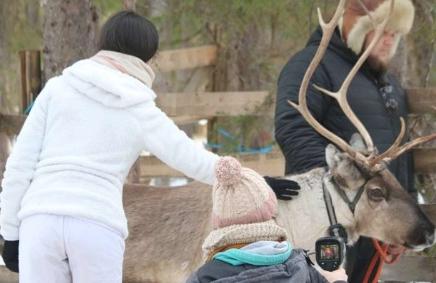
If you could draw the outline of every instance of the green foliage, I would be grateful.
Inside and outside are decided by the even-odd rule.
[[[100,24],[104,23],[111,15],[123,9],[123,5],[122,0],[93,0],[93,3],[96,7],[100,17]]]
[[[176,48],[181,47],[187,44],[189,45],[202,44],[207,43],[207,30],[205,24],[205,20],[203,16],[196,15],[194,11],[198,0],[186,0],[182,1],[172,0],[166,0],[162,5],[168,8],[167,9],[163,9],[160,14],[151,17],[151,19],[156,25],[160,34],[161,41],[160,45],[162,49]]]
[[[41,49],[42,45],[42,10],[40,6],[37,2],[28,0],[18,0],[11,2],[7,9],[9,10],[6,16],[8,37],[8,47],[11,53],[15,53],[23,49]]]
[[[222,27],[222,38],[220,42],[222,44],[234,36],[238,36],[246,30],[253,26],[264,29],[275,29],[278,36],[290,39],[300,41],[302,46],[305,42],[301,42],[301,38],[306,38],[313,30],[316,24],[316,13],[315,9],[319,6],[327,16],[332,12],[336,3],[331,1],[301,0],[277,0],[273,1],[257,0],[218,0],[214,1],[198,0],[187,0],[183,1],[171,0],[162,1],[162,6],[166,7],[160,15],[152,18],[155,23],[159,26],[161,31],[171,29],[169,36],[171,42],[181,43],[184,35],[201,30],[202,36],[211,39],[208,29],[214,26],[218,26]],[[143,0],[136,5],[147,1]],[[176,46],[167,46],[173,49]],[[166,46],[167,42],[164,42],[164,46]]]

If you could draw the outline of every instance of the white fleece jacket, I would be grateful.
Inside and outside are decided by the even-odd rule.
[[[172,167],[197,180],[211,185],[215,181],[214,168],[218,157],[195,143],[168,118],[155,104],[155,92],[135,78],[88,59],[78,62],[63,71],[62,75],[49,80],[37,99],[19,135],[7,163],[2,185],[0,223],[0,233],[7,240],[18,240],[20,222],[23,218],[37,214],[50,214],[74,216],[95,220],[119,230],[124,237],[128,236],[127,223],[122,204],[122,194],[123,184],[130,169],[142,150],[148,151]]]

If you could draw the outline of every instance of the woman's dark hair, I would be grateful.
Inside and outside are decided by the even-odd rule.
[[[112,16],[103,26],[101,30],[98,50],[107,50],[114,51],[138,57],[145,62],[149,61],[155,54],[158,48],[159,42],[159,36],[156,28],[152,22],[132,11],[121,11]]]

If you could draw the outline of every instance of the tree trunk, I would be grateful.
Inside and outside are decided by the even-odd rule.
[[[7,7],[8,3],[5,2],[7,1],[0,1],[0,58],[1,62],[4,62],[7,58],[7,36],[6,32],[7,28],[6,29],[7,21]]]
[[[408,45],[404,39],[402,39],[399,44],[397,52],[390,65],[390,70],[397,78],[400,82],[400,83],[403,87],[407,87],[410,83],[410,69],[407,63],[409,51],[408,50]]]
[[[52,0],[44,2],[45,17],[43,33],[44,47],[43,51],[44,55],[44,75],[46,80],[60,73],[66,67],[76,61],[87,57],[93,54],[96,50],[96,43],[98,16],[96,9],[91,0]]]
[[[434,0],[415,0],[414,3],[416,8],[415,21],[412,29],[407,38],[407,44],[410,51],[408,62],[409,75],[408,86],[427,87],[430,83],[430,75],[434,58],[435,40],[436,42],[435,34],[436,28],[434,20],[434,4]]]
[[[10,17],[9,12],[15,7],[10,7],[18,4],[14,2],[9,4],[7,1],[0,1],[0,60],[1,64],[0,69],[0,112],[10,112],[11,104],[9,100],[8,85],[9,85],[8,81],[9,77],[8,73],[11,62],[8,45],[9,41],[10,33]]]

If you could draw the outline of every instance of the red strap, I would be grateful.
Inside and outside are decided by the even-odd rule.
[[[367,283],[369,282],[369,278],[373,272],[374,269],[377,262],[379,261],[380,257],[378,253],[376,252],[372,258],[368,267],[367,271],[363,280],[362,283]]]
[[[374,245],[377,251],[380,255],[384,262],[388,264],[392,264],[398,261],[401,255],[404,251],[405,249],[403,248],[401,252],[401,253],[393,255],[389,254],[388,251],[389,245],[381,243],[381,244],[376,240],[372,239]]]
[[[371,283],[377,283],[381,275],[382,270],[385,263],[392,264],[398,261],[401,255],[405,250],[404,248],[400,254],[390,255],[388,251],[389,245],[381,243],[374,239],[372,239],[373,244],[376,250],[376,252],[372,258],[369,265],[363,281],[362,283],[370,283],[369,279],[372,273],[374,272],[376,263],[379,262],[375,275]]]

